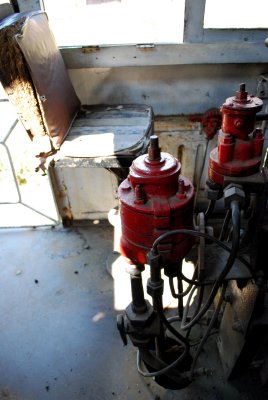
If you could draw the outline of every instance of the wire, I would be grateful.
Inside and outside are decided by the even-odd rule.
[[[228,209],[224,219],[221,231],[219,236],[219,240],[223,240],[226,234],[228,226],[229,226],[229,224],[231,217],[231,213],[230,209]]]
[[[156,299],[155,304],[156,310],[160,318],[163,323],[170,331],[183,345],[184,350],[182,354],[172,363],[157,371],[151,373],[143,371],[141,367],[141,361],[140,352],[138,349],[137,358],[137,366],[138,372],[142,375],[146,377],[154,377],[159,376],[164,374],[176,366],[183,361],[189,352],[190,347],[188,341],[170,324],[164,314],[161,299]],[[158,359],[159,358],[153,357],[150,352],[150,356],[155,360],[159,362],[164,363],[163,361]]]
[[[200,320],[209,308],[212,303],[214,298],[216,295],[219,288],[222,284],[224,279],[230,270],[236,258],[236,255],[238,251],[240,238],[240,213],[239,206],[237,201],[232,201],[231,204],[232,218],[233,228],[232,247],[226,265],[215,282],[213,286],[209,296],[205,304],[198,314],[187,324],[186,323],[189,306],[188,302],[185,308],[183,318],[182,317],[181,329],[186,330],[190,329],[192,326]]]
[[[155,307],[158,314],[160,318],[163,323],[170,331],[182,344],[184,349],[182,354],[171,364],[167,365],[161,360],[155,357],[153,357],[151,353],[147,352],[154,360],[165,364],[166,366],[158,371],[152,372],[144,372],[141,367],[141,361],[140,350],[138,350],[137,355],[137,369],[139,373],[145,377],[154,377],[162,375],[166,373],[173,368],[183,361],[189,352],[190,347],[188,341],[172,326],[164,315],[162,303],[161,299],[155,299]]]
[[[204,237],[205,239],[213,241],[221,247],[230,253],[231,249],[226,245],[220,241],[216,238],[208,234],[193,230],[185,229],[177,229],[175,230],[169,231],[163,234],[157,238],[154,242],[152,246],[152,252],[154,252],[154,254],[157,254],[157,247],[160,243],[162,241],[166,239],[170,236],[181,234],[184,234],[197,237]]]
[[[187,301],[185,307],[184,312],[181,323],[181,327],[183,330],[183,327],[185,324],[188,318],[188,314],[190,306],[191,301],[194,294],[197,289],[197,286],[194,286],[191,291],[187,299]],[[194,319],[197,314],[196,311],[191,319],[191,322]],[[197,308],[197,309],[199,313],[198,306]]]
[[[173,279],[172,277],[169,278],[169,282],[171,293],[174,298],[180,298],[185,296],[190,292],[191,288],[196,281],[194,281],[195,278],[197,274],[197,268],[195,268],[192,278],[192,279],[189,284],[187,288],[184,292],[178,293],[175,292],[174,284]],[[179,279],[179,276],[178,277]]]
[[[191,318],[190,316],[189,318],[190,321],[197,315],[201,308],[204,295],[204,286],[200,286],[202,287],[198,288],[198,299],[197,306]],[[187,330],[186,337],[188,339],[190,335],[191,331],[191,328]],[[187,315],[186,319],[188,317]],[[188,312],[187,313],[188,315]]]
[[[183,311],[183,298],[185,295],[183,289],[183,281],[177,277],[178,296],[178,314],[182,319]],[[181,261],[181,266],[180,271],[182,267],[182,263]],[[186,289],[186,293],[187,295],[187,291]],[[180,295],[184,294],[183,295],[183,296]],[[173,281],[172,282],[173,284]]]
[[[205,212],[205,221],[207,221],[210,215],[214,209],[216,202],[215,200],[210,200],[207,208]]]
[[[137,354],[137,369],[140,374],[145,377],[155,377],[160,376],[168,372],[179,364],[185,357],[185,351],[172,363],[168,365],[161,360],[158,359],[154,357],[150,354],[155,360],[162,363],[166,365],[165,367],[157,371],[153,372],[146,372],[142,370],[141,364],[141,360],[140,349],[138,349]]]
[[[194,202],[194,211],[196,207],[197,197],[200,189],[202,176],[204,171],[205,162],[206,162],[208,147],[209,141],[210,140],[206,139],[206,143],[205,150],[202,162],[202,167],[201,165],[200,173],[198,179],[195,193]]]
[[[213,236],[212,236],[208,234],[193,230],[183,229],[176,229],[178,230],[173,230],[165,233],[158,237],[153,244],[151,249],[154,254],[158,254],[157,250],[157,246],[159,245],[161,241],[166,239],[170,236],[181,234],[183,234],[198,237],[203,237],[206,239],[215,243],[228,252],[231,253],[232,249],[222,242]],[[243,263],[246,267],[250,269],[251,266],[249,262],[243,257],[237,254],[236,258]],[[184,277],[185,282],[189,282],[188,278]]]
[[[218,303],[216,308],[211,319],[206,332],[201,341],[199,345],[196,353],[193,360],[191,368],[191,378],[193,377],[194,373],[194,369],[198,358],[202,350],[204,345],[211,333],[211,331],[218,317],[223,302],[227,287],[227,282],[225,282],[222,289]]]
[[[175,292],[174,284],[173,282],[173,278],[169,278],[169,282],[171,293],[173,297],[178,299],[179,298],[185,297],[190,291],[192,286],[193,286],[193,284],[189,284],[187,288],[184,292],[178,293]]]
[[[216,294],[224,279],[230,270],[236,258],[239,258],[246,265],[250,268],[250,264],[245,260],[240,257],[237,257],[238,247],[239,249],[240,231],[240,212],[239,205],[237,201],[231,201],[231,207],[233,230],[232,245],[231,249],[222,242],[214,237],[205,233],[192,230],[182,229],[175,230],[167,232],[158,237],[153,244],[152,248],[152,252],[157,253],[157,247],[160,242],[172,235],[179,234],[186,234],[198,237],[203,237],[216,243],[221,247],[226,250],[230,253],[226,264],[224,268],[221,272],[219,276],[216,280],[209,296],[206,303],[198,314],[187,324],[186,323],[189,306],[187,301],[188,306],[186,305],[182,320],[181,328],[184,330],[190,329],[196,322],[198,322],[208,309],[210,306]]]
[[[181,342],[187,347],[187,350],[189,350],[189,345],[187,339],[182,335],[170,324],[168,320],[165,316],[163,310],[161,302],[156,300],[155,304],[156,308],[156,310],[161,320],[169,331]]]
[[[193,280],[188,278],[181,272],[178,273],[178,278],[180,278],[189,284],[195,285],[198,286],[200,285],[200,282],[196,280]]]
[[[208,309],[212,303],[219,288],[223,284],[223,288],[221,294],[219,302],[211,320],[207,330],[199,345],[198,349],[192,364],[191,373],[193,375],[195,365],[201,351],[214,325],[219,313],[223,300],[227,285],[227,283],[222,282],[230,270],[237,256],[240,238],[240,211],[238,201],[233,201],[231,204],[231,210],[233,229],[232,245],[231,249],[219,240],[211,236],[201,232],[184,229],[180,229],[168,232],[167,232],[156,239],[152,247],[152,252],[157,253],[157,245],[163,240],[172,235],[179,234],[188,234],[193,236],[202,237],[213,241],[230,253],[226,265],[215,282],[208,298],[202,309],[200,310],[203,294],[203,287],[201,287],[202,291],[202,294],[200,294],[197,308],[190,322],[186,324],[187,317],[191,299],[198,286],[190,283],[186,291],[190,288],[188,297],[181,323],[181,329],[190,330],[194,324],[198,322]],[[183,361],[189,351],[190,346],[188,340],[175,329],[171,324],[171,318],[169,321],[164,314],[161,299],[156,299],[155,304],[156,310],[161,320],[166,327],[184,346],[184,351],[175,361],[155,372],[146,372],[142,370],[141,363],[140,349],[137,353],[137,368],[139,373],[146,377],[156,377],[166,373]],[[154,357],[150,353],[146,352],[155,360],[163,364],[164,362]],[[173,282],[172,280],[172,285],[174,290]]]

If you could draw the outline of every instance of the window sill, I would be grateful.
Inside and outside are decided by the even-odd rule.
[[[264,41],[265,37],[263,41],[253,42],[196,43],[172,44],[161,44],[145,46],[128,45],[110,46],[70,47],[60,48],[65,62],[68,69],[83,68],[99,68],[147,66],[174,65],[201,64],[218,64],[241,63],[268,63],[268,50],[265,46]]]

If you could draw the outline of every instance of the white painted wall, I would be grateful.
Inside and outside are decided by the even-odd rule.
[[[83,104],[147,104],[153,107],[155,115],[186,115],[205,112],[209,107],[220,107],[227,97],[233,96],[241,83],[245,81],[248,92],[256,95],[258,76],[268,71],[268,64],[216,64],[214,65],[189,65],[142,67],[94,68],[70,69],[69,73],[74,87],[78,96]]]

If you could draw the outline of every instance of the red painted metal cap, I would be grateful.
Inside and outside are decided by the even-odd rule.
[[[130,171],[129,180],[133,186],[140,184],[146,185],[148,195],[155,194],[157,189],[157,195],[172,196],[177,192],[178,186],[178,180],[181,169],[181,165],[176,158],[168,153],[162,152],[159,146],[158,137],[154,134],[150,139],[150,144],[148,150],[148,154],[139,157],[133,161]]]
[[[249,95],[246,89],[245,83],[241,83],[238,91],[237,91],[235,96],[227,98],[225,102],[222,107],[223,107],[222,112],[226,108],[233,111],[238,110],[252,111],[252,112],[256,113],[261,110],[263,103],[261,99],[252,95]]]

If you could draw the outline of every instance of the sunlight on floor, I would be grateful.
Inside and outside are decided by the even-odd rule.
[[[111,274],[114,280],[114,310],[120,310],[125,309],[131,301],[130,275],[125,271],[127,264],[123,257],[118,254],[114,256],[114,262],[111,263]],[[169,281],[167,277],[162,273],[162,278],[164,281],[164,285],[163,304],[164,308],[177,308],[177,300],[173,298],[170,292],[169,287]],[[145,266],[145,270],[142,274],[145,298],[152,302],[151,296],[148,295],[146,289],[147,281],[150,276],[149,266]],[[194,265],[184,260],[183,263],[183,271],[185,275],[189,278],[193,276]],[[184,291],[188,285],[184,283]],[[187,301],[188,296],[185,296],[184,301]]]

